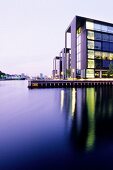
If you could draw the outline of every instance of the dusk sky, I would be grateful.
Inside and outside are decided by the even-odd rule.
[[[83,0],[27,0],[0,0],[0,70],[6,73],[11,73],[9,74],[18,73],[16,74],[24,73],[30,75],[39,75],[40,73],[44,73],[44,75],[50,75],[52,71],[52,61],[54,57],[58,55],[61,50],[64,46],[64,33],[66,29],[76,14],[82,16],[101,20],[113,23],[113,1],[111,0],[104,1],[100,0],[93,0],[95,1],[87,0],[83,1]]]

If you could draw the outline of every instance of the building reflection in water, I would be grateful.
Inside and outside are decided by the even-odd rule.
[[[81,88],[73,89],[75,88],[65,89],[61,90],[61,110],[65,115],[65,119],[70,119],[71,123],[70,128],[70,139],[72,146],[76,148],[80,151],[92,151],[99,143],[101,141],[106,138],[109,140],[109,137],[113,139],[113,132],[112,134],[113,128],[113,108],[112,104],[113,98],[113,88],[111,87],[99,87],[97,88]]]

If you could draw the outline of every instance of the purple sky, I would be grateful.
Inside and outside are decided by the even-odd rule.
[[[113,1],[111,0],[106,1],[98,0],[93,1],[87,0],[83,1],[83,0],[40,0],[0,0],[0,70],[7,73],[25,73],[31,75],[38,75],[42,73],[49,75],[51,74],[52,66],[52,60],[54,56],[58,55],[60,51],[64,46],[64,34],[65,30],[68,26],[75,15],[79,15],[96,19],[104,20],[113,23]]]

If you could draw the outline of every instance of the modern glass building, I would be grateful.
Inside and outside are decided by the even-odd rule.
[[[75,16],[65,33],[65,49],[67,49],[67,33],[70,33],[71,37],[71,64],[70,68],[71,70],[71,74],[73,74],[73,69],[74,71],[74,77],[78,76],[82,78],[103,78],[108,77],[108,72],[109,68],[113,63],[113,24],[101,21],[83,17],[79,16]],[[113,77],[112,73],[110,76]]]

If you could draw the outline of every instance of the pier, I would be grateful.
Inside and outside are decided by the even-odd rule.
[[[62,88],[77,87],[87,87],[102,86],[113,86],[113,79],[89,79],[91,80],[87,79],[82,79],[78,80],[29,80],[28,83],[28,88],[32,88],[30,89],[35,88],[60,88],[64,87]]]

